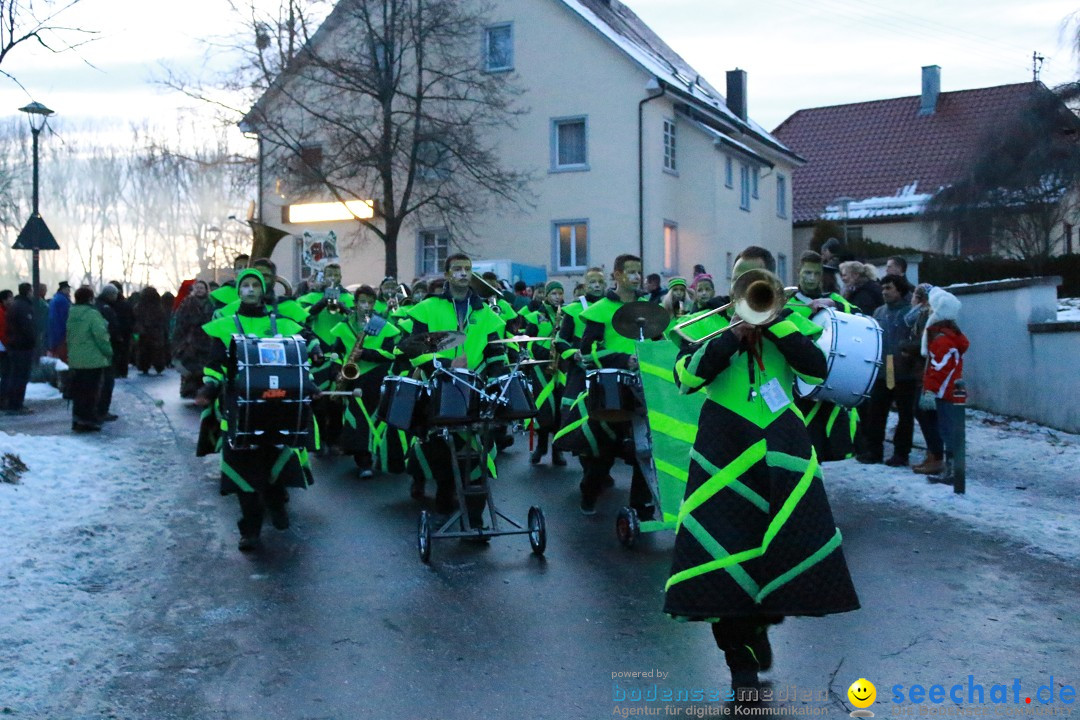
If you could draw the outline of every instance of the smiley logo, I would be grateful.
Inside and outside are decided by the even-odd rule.
[[[860,678],[849,687],[848,692],[848,697],[854,707],[866,709],[876,701],[876,689],[874,685],[864,678]]]

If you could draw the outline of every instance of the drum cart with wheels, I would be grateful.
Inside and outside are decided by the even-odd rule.
[[[494,429],[502,426],[521,412],[520,402],[513,402],[510,395],[520,392],[520,387],[510,387],[524,382],[520,375],[515,376],[516,369],[484,388],[471,384],[467,378],[439,366],[432,377],[443,383],[443,392],[460,386],[462,393],[476,393],[481,397],[480,417],[470,421],[431,427],[428,432],[441,438],[449,448],[453,478],[459,506],[436,528],[434,515],[425,510],[420,513],[417,529],[417,549],[422,562],[429,563],[433,541],[450,538],[475,538],[485,542],[492,537],[506,535],[528,535],[533,554],[544,555],[547,541],[546,521],[542,509],[537,506],[530,507],[525,525],[519,524],[500,510],[496,504],[490,489],[491,469],[488,462],[492,449]],[[467,420],[468,412],[461,419]]]

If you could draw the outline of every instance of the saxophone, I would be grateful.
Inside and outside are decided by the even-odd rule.
[[[553,322],[552,338],[549,344],[549,350],[551,358],[549,369],[549,374],[555,376],[558,372],[560,359],[558,349],[557,342],[563,319],[564,312],[563,305],[559,305]]]
[[[351,382],[356,380],[360,375],[358,363],[361,352],[362,354],[364,339],[368,336],[367,329],[371,316],[368,315],[363,318],[364,322],[361,331],[353,348],[339,372],[336,382],[339,386],[344,381]]]

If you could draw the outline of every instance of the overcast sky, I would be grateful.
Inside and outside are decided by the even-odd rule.
[[[725,71],[738,66],[749,73],[749,115],[770,130],[799,108],[919,94],[921,65],[941,65],[943,92],[1031,80],[1033,50],[1045,56],[1041,79],[1051,86],[1074,79],[1078,68],[1062,24],[1080,3],[1053,0],[689,0],[628,0],[629,6],[710,82],[723,92]],[[160,61],[198,69],[202,50],[196,38],[220,32],[227,18],[223,0],[83,0],[64,20],[101,31],[101,39],[78,52],[97,69],[90,68],[74,55],[49,56],[31,47],[19,48],[5,59],[2,69],[18,78],[30,93],[0,78],[0,108],[14,110],[34,98],[67,117],[94,116],[138,120],[147,116],[165,117],[179,101],[148,84]]]

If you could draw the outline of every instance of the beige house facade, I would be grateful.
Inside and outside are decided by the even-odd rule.
[[[460,249],[476,260],[507,260],[544,269],[548,278],[574,282],[592,265],[611,271],[614,258],[621,253],[641,254],[646,273],[690,277],[694,264],[703,264],[722,288],[735,253],[750,244],[768,248],[777,256],[785,284],[792,280],[792,173],[802,159],[746,116],[746,74],[730,71],[725,96],[711,86],[618,0],[498,0],[491,4],[490,23],[476,29],[476,53],[488,72],[512,75],[524,92],[519,105],[527,110],[513,126],[495,130],[492,139],[506,165],[531,173],[531,204],[501,208],[475,217],[467,230],[456,236],[436,224],[407,224],[399,238],[399,277],[404,280],[441,274],[445,256]],[[384,245],[355,221],[283,224],[282,206],[289,206],[288,179],[267,171],[260,182],[259,219],[293,233],[274,250],[280,274],[296,281],[301,275],[297,239],[304,233],[336,233],[346,282],[379,283],[384,265]],[[288,116],[287,101],[263,96],[261,112]],[[342,47],[349,28],[336,26],[322,41]]]

